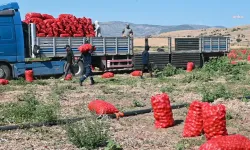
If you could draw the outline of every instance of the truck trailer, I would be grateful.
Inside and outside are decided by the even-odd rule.
[[[66,54],[65,45],[70,45],[77,60],[80,55],[79,46],[84,44],[86,37],[36,37],[36,25],[32,23],[28,24],[21,21],[18,3],[14,2],[0,6],[0,78],[10,79],[23,76],[26,70],[33,70],[34,76],[56,75],[60,75],[64,73],[65,61],[60,61]],[[175,38],[175,45],[172,44],[172,38],[167,37],[168,45],[167,49],[163,52],[150,52],[150,61],[154,66],[154,68],[163,69],[168,64],[178,67],[185,67],[187,62],[193,61],[197,67],[201,66],[211,57],[216,56],[223,56],[229,51],[230,37],[208,37],[186,38]],[[133,46],[133,38],[119,37],[92,37],[88,39],[91,44],[96,47],[96,51],[92,54],[93,64],[94,67],[98,67],[101,71],[126,69],[124,70],[131,70],[140,69],[142,65],[141,60],[141,53],[134,53]],[[75,68],[76,75],[82,75],[84,69],[82,60],[78,64]],[[148,38],[145,38],[145,45],[148,45]]]
[[[219,57],[227,55],[230,49],[230,37],[218,36],[202,36],[200,37],[179,37],[175,38],[171,37],[163,37],[161,38],[165,38],[168,46],[164,49],[163,47],[164,52],[150,52],[150,56],[149,60],[150,62],[153,66],[152,67],[160,70],[164,68],[166,64],[170,64],[175,67],[180,68],[186,68],[187,63],[192,61],[195,65],[195,67],[201,67],[203,66],[205,62],[209,61],[211,57]],[[134,54],[133,59],[133,69],[140,69],[142,66],[141,60],[142,58],[141,54]],[[145,38],[145,45],[150,45],[149,42],[149,38]]]

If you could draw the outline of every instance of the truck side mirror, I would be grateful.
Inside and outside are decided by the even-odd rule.
[[[37,57],[39,54],[40,56],[40,46],[36,45],[34,45],[33,52],[33,54]]]

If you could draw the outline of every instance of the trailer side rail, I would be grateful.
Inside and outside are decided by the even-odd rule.
[[[66,55],[66,52],[64,48],[66,44],[70,45],[75,55],[76,56],[80,56],[80,52],[77,48],[86,42],[85,41],[86,37],[36,37],[36,29],[35,24],[31,24],[30,26],[31,30],[31,42],[32,50],[33,52],[34,45],[38,45],[40,48],[40,52],[43,57],[62,57]],[[96,47],[96,51],[93,54],[93,56],[97,56],[118,55],[133,55],[133,38],[119,37],[94,37],[92,38],[88,38],[88,39],[92,45]],[[34,55],[31,57],[35,57]]]

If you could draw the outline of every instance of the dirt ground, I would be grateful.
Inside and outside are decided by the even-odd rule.
[[[150,97],[163,91],[170,95],[171,105],[182,104],[186,102],[190,103],[194,100],[202,100],[202,94],[196,89],[201,86],[202,82],[183,83],[182,79],[186,75],[178,75],[162,80],[155,78],[150,78],[147,76],[145,80],[135,77],[133,77],[128,74],[117,75],[112,79],[103,79],[98,76],[94,76],[97,84],[93,86],[89,85],[90,81],[86,80],[83,87],[78,86],[78,78],[68,81],[61,81],[58,79],[46,79],[29,84],[19,83],[16,81],[11,81],[9,85],[4,86],[0,86],[0,106],[11,102],[20,103],[19,96],[27,91],[35,90],[37,99],[44,103],[50,100],[49,94],[53,92],[54,88],[59,88],[63,86],[68,86],[68,90],[63,93],[59,100],[60,106],[60,110],[59,114],[60,118],[67,118],[84,116],[89,102],[95,99],[103,99],[113,104],[121,111],[125,111],[151,108]],[[188,109],[185,107],[178,109],[174,109],[173,113],[176,124],[172,127],[164,129],[155,129],[153,113],[146,114],[123,118],[119,120],[110,120],[111,124],[110,130],[112,139],[121,145],[124,150],[173,150],[177,149],[181,150],[185,149],[192,150],[198,149],[201,144],[205,142],[203,135],[196,138],[183,138],[182,135],[185,119]],[[33,149],[38,150],[50,149],[71,150],[79,149],[71,143],[68,138],[64,126],[54,126],[52,127],[44,127],[21,130],[16,130],[0,132],[0,149],[5,150],[29,150]],[[242,134],[250,139],[250,118],[249,114],[250,110],[250,102],[245,102],[233,97],[228,100],[222,98],[218,99],[213,103],[220,103],[224,104],[231,115],[231,119],[227,120],[227,129],[230,134]],[[209,86],[221,81],[220,79],[207,83]],[[138,107],[135,103],[136,101],[145,105],[144,107]],[[0,122],[1,125],[5,124],[14,124],[12,123]],[[236,88],[237,83],[233,85],[233,88]]]

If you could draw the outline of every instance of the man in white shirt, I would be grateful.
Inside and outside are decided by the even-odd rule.
[[[98,21],[96,19],[95,24],[95,37],[102,37],[101,32],[101,28]]]
[[[131,29],[129,24],[126,24],[126,27],[123,29],[122,33],[123,37],[132,37],[133,35],[133,30]]]

